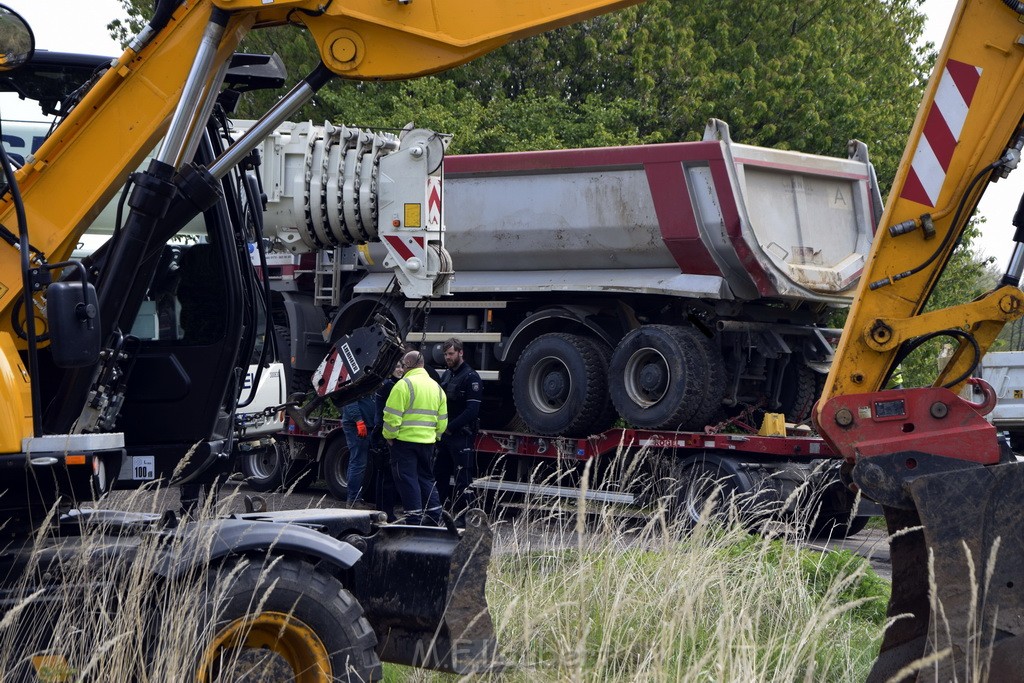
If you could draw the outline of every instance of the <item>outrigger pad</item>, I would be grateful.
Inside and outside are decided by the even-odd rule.
[[[923,524],[923,529],[908,531],[891,539],[893,589],[889,607],[890,619],[903,614],[887,631],[869,681],[962,680],[1024,681],[1024,508],[1024,465],[1017,462],[923,475],[910,480],[907,485],[917,510],[884,509],[890,534]],[[937,662],[919,667],[911,666],[922,658],[947,651]],[[929,562],[934,568],[934,594],[930,593]],[[913,672],[896,679],[892,677],[909,665]]]
[[[358,565],[356,596],[378,638],[378,654],[383,661],[462,674],[478,673],[501,669],[495,633],[485,596],[486,578],[493,538],[485,513],[479,509],[466,512],[466,530],[462,532],[436,527],[387,525],[369,539],[363,559]]]

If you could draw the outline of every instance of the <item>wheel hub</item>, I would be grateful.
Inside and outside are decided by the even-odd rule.
[[[564,402],[567,396],[568,388],[568,384],[562,372],[552,371],[545,376],[542,383],[542,391],[545,398],[549,403],[560,403]]]
[[[202,683],[210,683],[224,679],[235,680],[235,669],[241,666],[254,672],[287,670],[291,679],[299,683],[327,683],[333,679],[329,654],[322,641],[309,626],[292,616],[276,612],[264,612],[253,616],[236,619],[219,631],[204,655],[197,678]]]
[[[639,375],[639,385],[642,390],[648,393],[653,394],[663,393],[665,388],[665,374],[664,370],[659,364],[653,363],[647,363],[641,369]]]

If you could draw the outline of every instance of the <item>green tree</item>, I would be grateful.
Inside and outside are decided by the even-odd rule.
[[[848,138],[867,141],[884,183],[893,176],[912,122],[930,60],[929,51],[913,47],[923,28],[920,0],[850,0],[844,4],[821,0],[648,0],[638,6],[505,46],[492,54],[438,76],[409,83],[332,83],[298,117],[383,128],[401,126],[409,120],[457,134],[454,150],[464,152],[553,148],[700,139],[708,117],[729,121],[736,140],[746,143],[844,156]],[[318,56],[305,32],[285,27],[250,33],[242,47],[252,52],[279,52],[288,64],[292,83],[314,67]],[[139,27],[150,0],[122,0],[130,19],[111,25],[122,40]],[[253,116],[265,109],[278,93],[255,93],[244,101],[239,116]]]

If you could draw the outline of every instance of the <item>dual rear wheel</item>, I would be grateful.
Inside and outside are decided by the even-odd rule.
[[[630,332],[613,348],[596,337],[565,333],[548,333],[533,339],[518,359],[511,388],[517,412],[527,430],[543,435],[583,437],[605,430],[614,422],[616,414],[629,424],[644,429],[699,431],[718,418],[729,380],[717,340],[691,325],[645,325]],[[799,354],[791,355],[783,373],[778,395],[779,409],[790,422],[807,420],[821,387],[822,377],[812,370]]]
[[[719,408],[725,389],[725,369],[714,341],[695,328],[682,326],[648,325],[629,333],[613,350],[601,340],[576,334],[554,333],[542,335],[528,345],[518,360],[513,381],[513,395],[517,412],[529,429],[537,434],[582,437],[602,431],[612,425],[617,413],[626,421],[640,428],[686,430],[703,428]]]

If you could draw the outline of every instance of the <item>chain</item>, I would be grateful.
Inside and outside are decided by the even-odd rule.
[[[423,351],[426,345],[428,324],[432,308],[432,299],[427,298],[422,306],[423,312],[423,317],[421,329],[421,333],[420,350]]]

